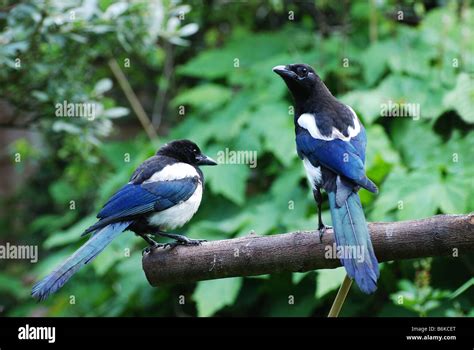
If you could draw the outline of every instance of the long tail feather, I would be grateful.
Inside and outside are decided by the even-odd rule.
[[[94,234],[90,239],[65,261],[50,274],[40,281],[35,284],[32,290],[32,296],[40,300],[44,300],[51,294],[58,290],[84,265],[93,260],[110,242],[127,228],[132,222],[119,222],[121,223],[110,224]]]
[[[357,256],[345,256],[341,258],[341,262],[345,268],[349,277],[354,279],[361,290],[365,293],[369,294],[374,292],[377,288],[377,280],[379,276],[379,272],[378,263],[373,248],[363,210],[358,194],[354,192],[350,194],[344,202],[339,205],[336,200],[336,194],[330,191],[329,196],[330,209],[335,233],[336,246],[344,248],[347,251],[358,252]]]

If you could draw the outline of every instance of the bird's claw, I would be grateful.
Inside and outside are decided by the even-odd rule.
[[[173,248],[179,245],[188,246],[194,246],[201,245],[203,242],[207,242],[207,240],[203,239],[193,239],[185,238],[187,239],[177,240],[173,242],[166,243],[164,244],[164,248],[171,247],[169,248]]]
[[[318,228],[319,236],[320,243],[322,243],[322,239],[324,234],[328,229],[332,229],[332,226],[328,226],[323,224],[324,225],[322,225]]]
[[[208,242],[207,241],[206,239],[190,239],[190,242],[187,244],[194,245],[200,245],[204,242]]]
[[[157,243],[155,244],[147,247],[142,250],[142,256],[143,256],[150,253],[151,251],[156,249],[159,248],[164,248],[167,246],[164,244]]]

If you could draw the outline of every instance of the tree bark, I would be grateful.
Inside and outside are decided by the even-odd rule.
[[[203,280],[240,276],[251,276],[265,274],[287,272],[302,272],[311,270],[333,268],[340,266],[339,258],[327,258],[325,253],[335,247],[333,231],[330,229],[325,232],[321,243],[317,231],[302,231],[264,236],[253,234],[238,238],[206,242],[199,246],[179,246],[172,248],[158,248],[143,256],[143,268],[150,285],[157,286],[173,283],[188,283]],[[433,256],[451,256],[455,258],[463,254],[474,251],[474,213],[463,215],[441,215],[419,220],[386,223],[382,222],[370,223],[368,225],[375,252],[379,262]]]

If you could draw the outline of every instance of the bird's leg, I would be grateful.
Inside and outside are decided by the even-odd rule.
[[[318,214],[318,227],[320,242],[322,242],[322,238],[326,230],[326,229],[330,229],[332,227],[324,225],[323,221],[322,220],[322,208],[321,210],[322,204],[322,195],[320,190],[317,186],[313,191],[313,195],[315,200],[317,204]]]
[[[157,242],[151,238],[146,234],[141,233],[137,235],[143,238],[149,245],[149,246],[142,250],[142,255],[147,254],[152,250],[150,249],[155,249],[159,247],[164,247],[164,244],[161,244]]]
[[[203,242],[207,241],[203,239],[191,239],[185,236],[177,234],[159,231],[155,233],[157,234],[164,237],[170,238],[175,240],[175,242],[170,243],[166,243],[164,246],[174,247],[178,245],[199,245]]]

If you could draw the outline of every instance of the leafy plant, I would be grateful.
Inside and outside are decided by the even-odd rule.
[[[422,0],[413,3],[421,22],[413,26],[385,15],[394,9],[392,2],[353,2],[344,7],[328,2],[288,4],[282,1],[222,2],[187,5],[172,1],[129,2],[95,1],[33,1],[8,7],[0,15],[1,100],[14,110],[10,125],[36,130],[39,142],[24,137],[9,145],[9,155],[21,154],[24,160],[14,165],[18,173],[34,165],[36,174],[10,198],[2,198],[2,239],[40,244],[40,262],[32,268],[27,264],[8,264],[0,276],[1,309],[9,316],[41,315],[64,316],[224,315],[291,316],[326,315],[343,274],[342,269],[200,282],[194,285],[151,288],[144,277],[140,262],[141,240],[126,233],[120,237],[92,265],[41,307],[28,298],[31,284],[74,250],[82,242],[79,236],[111,194],[127,181],[136,166],[155,152],[157,145],[174,138],[191,138],[209,155],[224,161],[219,166],[205,170],[206,189],[200,211],[182,231],[193,237],[212,239],[240,236],[250,233],[269,234],[316,228],[316,211],[294,143],[292,103],[282,82],[272,73],[272,66],[294,62],[310,63],[336,96],[353,107],[364,123],[368,136],[366,171],[381,189],[378,197],[361,190],[361,197],[368,220],[401,220],[431,216],[438,213],[462,213],[474,211],[473,105],[472,76],[474,8],[453,2],[427,10]],[[402,316],[409,315],[472,316],[471,275],[472,256],[450,258],[384,263],[377,294],[367,297],[353,288],[342,311],[345,316]],[[160,142],[150,142],[140,131],[107,62],[115,58],[149,115],[159,124]],[[95,103],[96,119],[55,117],[57,102]],[[391,111],[408,102],[421,112],[398,118],[381,115],[384,107]],[[224,156],[230,150],[256,156],[254,166],[248,160],[235,163]],[[331,217],[326,209],[322,218],[329,223]]]

